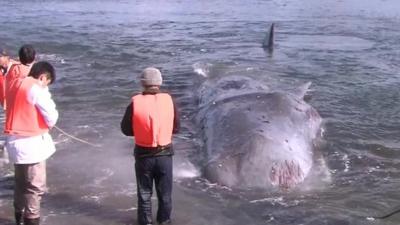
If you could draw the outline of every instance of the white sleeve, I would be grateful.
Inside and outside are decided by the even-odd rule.
[[[49,127],[53,127],[56,123],[59,115],[55,104],[47,87],[45,88],[41,87],[37,85],[33,85],[28,94],[28,101],[32,104],[36,106],[39,111],[42,115],[46,123]]]

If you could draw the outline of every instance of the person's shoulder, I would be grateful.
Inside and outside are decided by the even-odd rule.
[[[7,73],[12,73],[14,72],[15,74],[16,70],[17,72],[20,71],[21,71],[21,66],[22,64],[18,61],[13,61],[11,64],[10,69],[9,67],[9,72]]]
[[[10,72],[13,71],[19,67],[17,66],[21,64],[17,63],[12,63],[9,69]]]
[[[134,93],[131,98],[132,102],[135,98],[139,98],[137,97],[144,95],[141,93]]]
[[[51,96],[51,94],[48,87],[44,87],[39,84],[38,81],[38,80],[31,78],[33,79],[28,79],[32,77],[27,77],[23,79],[28,82],[32,82],[32,85],[30,89],[30,92],[35,95],[42,96],[47,96],[45,97]]]
[[[21,64],[21,62],[17,60],[11,59],[10,58],[10,62],[12,65],[17,64]]]
[[[13,68],[14,67],[15,68],[20,66],[23,65],[20,61],[12,60],[9,62],[11,63],[11,67],[9,68]]]
[[[175,100],[175,99],[172,94],[168,91],[162,90],[164,91],[160,91],[160,94],[162,94],[166,96],[167,96],[167,99],[168,97],[174,106],[176,101]]]
[[[173,100],[174,99],[172,95],[169,91],[167,91],[163,90],[158,93],[165,96],[167,96],[171,99]]]

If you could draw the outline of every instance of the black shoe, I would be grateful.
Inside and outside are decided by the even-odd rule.
[[[164,221],[158,224],[161,225],[167,225],[171,224],[171,220],[169,218],[168,220]]]
[[[40,218],[31,219],[25,218],[24,219],[24,225],[39,225],[40,223]]]
[[[22,213],[19,213],[15,212],[15,219],[16,225],[23,225],[22,221],[23,223],[23,217]]]

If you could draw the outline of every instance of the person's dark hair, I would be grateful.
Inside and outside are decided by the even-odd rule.
[[[23,45],[19,50],[19,58],[21,63],[25,65],[32,63],[34,61],[36,52],[35,51],[33,47],[34,46],[28,45]]]
[[[46,74],[47,79],[51,80],[50,81],[50,84],[54,83],[55,79],[56,81],[56,76],[54,67],[48,62],[44,61],[39,61],[33,65],[28,75],[36,79],[38,79],[41,74]]]

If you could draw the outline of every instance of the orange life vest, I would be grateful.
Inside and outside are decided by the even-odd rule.
[[[49,128],[45,122],[43,117],[37,108],[28,101],[28,93],[34,84],[38,84],[38,80],[31,77],[27,77],[24,79],[17,79],[14,84],[8,91],[6,98],[7,104],[6,117],[5,128],[4,133],[8,134],[24,136],[36,136],[48,132]]]
[[[140,94],[132,97],[133,107],[132,119],[135,138],[135,143],[140,146],[149,147],[165,146],[172,143],[172,136],[174,116],[174,108],[172,99],[170,95],[165,93],[159,93],[157,94],[150,94],[144,95]]]
[[[31,67],[30,65],[25,65],[18,63],[19,64],[14,64],[10,67],[9,71],[6,76],[5,83],[5,93],[8,93],[8,91],[16,80],[25,78],[26,77],[27,77],[30,71]]]

